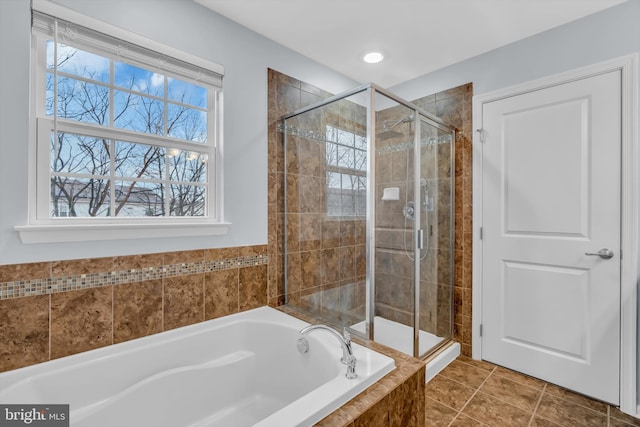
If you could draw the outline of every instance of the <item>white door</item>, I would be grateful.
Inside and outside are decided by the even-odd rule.
[[[482,358],[613,404],[619,404],[620,289],[621,117],[621,75],[619,70],[602,74],[505,98],[484,104],[482,110],[483,141],[483,261]],[[586,253],[595,253],[603,249],[609,249],[614,255],[608,259]]]

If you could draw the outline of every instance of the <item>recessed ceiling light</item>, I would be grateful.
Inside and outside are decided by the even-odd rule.
[[[378,63],[382,61],[384,57],[382,53],[378,52],[371,52],[364,55],[363,60],[368,63]]]

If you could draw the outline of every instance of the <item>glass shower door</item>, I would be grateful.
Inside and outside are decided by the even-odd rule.
[[[419,254],[418,299],[417,328],[419,332],[419,345],[418,356],[423,357],[450,339],[453,335],[453,303],[453,220],[453,135],[450,131],[442,129],[434,122],[421,115],[419,128],[420,178],[420,195],[422,242]]]

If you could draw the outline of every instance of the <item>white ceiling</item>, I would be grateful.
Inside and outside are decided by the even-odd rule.
[[[449,65],[621,3],[626,0],[194,0],[205,6],[267,37],[339,72],[361,83],[373,82],[383,87],[389,87]],[[380,64],[367,64],[362,61],[362,55],[371,50],[378,50],[386,56]]]

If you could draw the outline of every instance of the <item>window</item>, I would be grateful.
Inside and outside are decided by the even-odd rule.
[[[329,216],[343,217],[366,216],[366,137],[328,125],[326,129],[327,195],[327,212]]]
[[[220,223],[216,191],[219,172],[217,165],[217,122],[222,76],[219,72],[125,41],[95,30],[34,11],[33,16],[34,95],[35,159],[34,204],[32,224],[64,225],[75,224]]]

